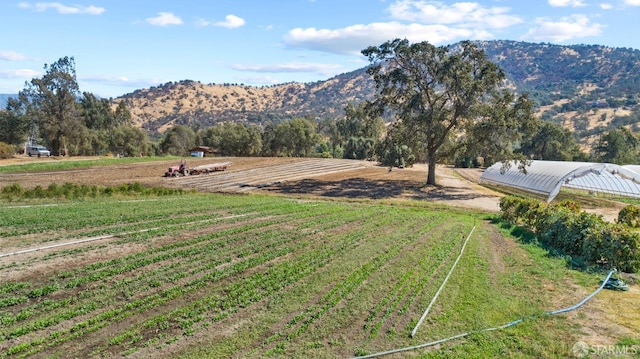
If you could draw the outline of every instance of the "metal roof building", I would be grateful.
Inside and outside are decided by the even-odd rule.
[[[628,197],[640,198],[640,166],[631,165],[623,166],[607,163],[576,162],[558,161],[543,161],[533,160],[530,166],[525,166],[526,172],[519,170],[517,164],[512,162],[508,169],[503,169],[503,163],[499,162],[486,169],[480,179],[479,184],[491,184],[516,188],[520,190],[536,193],[547,197],[547,202],[551,202],[563,186],[571,188]]]

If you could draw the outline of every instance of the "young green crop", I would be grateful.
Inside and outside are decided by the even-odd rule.
[[[0,274],[13,278],[0,284],[0,357],[41,356],[113,357],[127,355],[149,357],[174,354],[166,351],[179,346],[189,351],[187,336],[212,341],[194,352],[215,357],[256,357],[272,355],[299,357],[352,355],[359,347],[363,353],[389,345],[411,344],[403,333],[410,331],[413,317],[419,316],[454,258],[464,233],[472,227],[473,215],[463,212],[431,211],[415,206],[329,201],[300,201],[271,196],[200,194],[191,193],[172,196],[148,196],[143,199],[101,198],[36,207],[48,216],[32,229],[29,222],[38,220],[29,207],[7,206],[0,208],[3,242],[15,247],[37,245],[100,234],[114,234],[112,238],[68,248],[62,247],[18,257],[8,257],[0,267]],[[460,264],[464,279],[476,273],[480,284],[488,274],[476,245],[470,245],[471,256]],[[454,300],[444,302],[438,319],[446,330],[463,328]],[[476,304],[484,311],[473,319],[482,324],[487,316],[497,316],[490,305]],[[516,300],[534,308],[542,302],[516,295]],[[44,264],[48,270],[33,276],[31,266]],[[490,302],[499,309],[510,306],[501,298]],[[453,289],[465,288],[452,277]],[[533,286],[532,281],[522,277],[522,286]],[[455,293],[469,302],[477,297]],[[478,295],[488,295],[489,289],[481,289]]]

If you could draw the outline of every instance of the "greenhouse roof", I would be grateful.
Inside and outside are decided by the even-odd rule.
[[[479,180],[480,184],[488,183],[506,186],[547,196],[547,202],[551,202],[559,192],[562,186],[595,192],[606,193],[627,197],[640,198],[640,166],[629,165],[623,166],[607,163],[576,162],[560,161],[543,161],[533,160],[530,165],[525,167],[526,172],[520,171],[516,162],[510,162],[509,168],[503,168],[503,162],[497,163],[486,169]]]

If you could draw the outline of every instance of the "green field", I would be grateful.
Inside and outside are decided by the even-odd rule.
[[[0,218],[0,357],[185,357],[189,358],[322,357],[351,357],[417,345],[462,333],[498,326],[522,317],[539,316],[511,328],[475,334],[404,355],[427,357],[567,357],[582,331],[566,314],[550,317],[541,314],[577,303],[598,286],[603,273],[589,274],[570,270],[563,259],[550,257],[541,249],[509,237],[492,216],[481,213],[430,206],[423,202],[317,201],[271,196],[186,193],[166,196],[118,195],[89,199],[1,203]],[[464,254],[428,317],[412,339],[409,334],[436,292],[474,226]],[[5,255],[18,250],[62,244],[86,239],[94,240],[21,254]]]

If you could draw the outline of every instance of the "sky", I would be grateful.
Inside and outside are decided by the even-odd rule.
[[[315,82],[364,67],[370,62],[360,53],[364,49],[398,38],[405,38],[412,43],[426,41],[438,46],[452,44],[464,40],[510,40],[567,45],[576,44],[591,44],[640,49],[640,0],[491,0],[469,1],[383,0],[65,0],[50,2],[0,0],[0,93],[15,94],[25,88],[25,83],[44,74],[46,67],[64,57],[73,57],[80,91],[107,98],[114,98],[141,89],[184,80],[192,80],[207,84],[235,83],[256,86],[265,86],[290,82]]]

